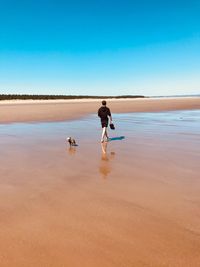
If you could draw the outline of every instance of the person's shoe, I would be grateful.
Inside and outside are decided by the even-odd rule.
[[[105,142],[103,141],[105,140],[101,139],[101,143]]]

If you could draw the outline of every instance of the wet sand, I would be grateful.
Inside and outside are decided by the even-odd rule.
[[[0,144],[1,148],[0,159],[0,267],[46,267],[62,267],[66,266],[81,267],[148,267],[178,267],[182,266],[197,267],[200,261],[200,189],[199,166],[200,152],[199,125],[200,111],[178,111],[174,112],[126,114],[114,115],[116,130],[109,133],[113,140],[103,146],[99,143],[100,129],[98,118],[94,115],[75,121],[49,123],[19,124],[0,125]],[[65,142],[65,138],[69,135],[74,136],[79,143],[79,147],[69,148]],[[121,140],[116,140],[121,136],[126,136]]]
[[[24,100],[20,101],[0,101],[0,123],[20,122],[41,121],[63,121],[69,119],[79,118],[92,113],[96,113],[98,108],[101,103],[101,100],[64,100],[50,101],[52,100],[44,101],[29,101]],[[200,109],[200,97],[185,97],[183,98],[157,98],[135,99],[122,99],[118,100],[114,99],[107,100],[109,106],[114,113],[141,112],[165,111],[170,110],[181,110]]]

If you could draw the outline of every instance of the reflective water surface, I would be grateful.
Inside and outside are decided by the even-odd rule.
[[[116,130],[109,130],[110,142],[101,144],[101,125],[96,115],[92,115],[80,120],[63,122],[41,123],[20,123],[0,125],[0,257],[1,267],[64,266],[110,267],[131,266],[143,267],[148,266],[160,267],[169,266],[198,266],[200,259],[199,249],[200,245],[200,178],[199,174],[200,148],[200,110],[150,113],[112,114]],[[65,140],[70,136],[76,139],[78,147],[70,147]]]
[[[102,149],[99,141],[101,133],[101,129],[99,121],[96,115],[92,115],[79,120],[64,122],[38,123],[20,123],[4,125],[0,125],[0,142],[1,150],[0,157],[1,161],[5,161],[7,156],[10,160],[16,156],[15,154],[24,153],[27,157],[31,157],[33,161],[37,161],[37,156],[53,157],[56,152],[58,154],[56,158],[57,162],[65,160],[65,164],[71,164],[70,156],[74,156],[74,163],[78,164],[79,160],[86,163],[90,162],[91,166],[98,165],[98,159],[103,157],[101,156]],[[182,145],[182,149],[193,149],[193,153],[198,153],[199,149],[200,117],[200,110],[195,110],[191,111],[178,111],[154,113],[147,113],[113,114],[116,130],[109,130],[110,141],[106,146],[104,157],[110,153],[116,154],[115,158],[112,162],[118,161],[127,155],[135,157],[134,148],[135,146],[143,148],[144,144],[147,150],[151,145],[157,150],[157,141],[160,140],[167,151],[170,146]],[[69,135],[75,138],[79,146],[77,148],[68,146],[66,139]],[[48,157],[42,160],[48,161]]]

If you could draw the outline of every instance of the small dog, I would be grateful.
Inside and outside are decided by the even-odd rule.
[[[67,140],[71,147],[72,146],[77,146],[75,139],[74,139],[70,137],[68,137]]]

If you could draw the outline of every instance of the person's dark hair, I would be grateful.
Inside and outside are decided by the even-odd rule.
[[[103,107],[104,106],[106,106],[106,101],[104,99],[102,102]]]

